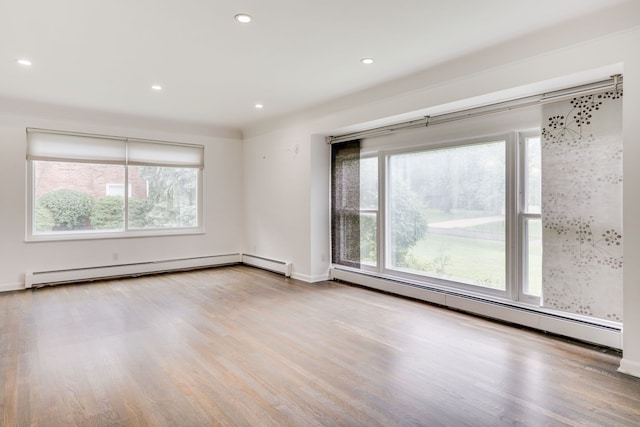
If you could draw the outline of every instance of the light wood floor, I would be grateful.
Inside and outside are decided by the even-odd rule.
[[[640,380],[616,373],[620,355],[413,301],[332,282],[310,285],[256,269],[236,266],[214,269],[0,294],[0,425],[5,426],[290,426],[429,426],[572,425],[623,426],[640,425]]]

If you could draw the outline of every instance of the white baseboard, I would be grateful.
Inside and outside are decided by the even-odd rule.
[[[295,272],[293,272],[291,276],[291,278],[305,282],[310,283],[311,283],[311,276]]]
[[[330,280],[330,278],[329,274],[321,275],[312,275],[314,276],[293,272],[292,276],[291,277],[298,280],[303,281],[307,283],[315,283],[323,281]]]
[[[640,378],[640,362],[636,361],[633,361],[623,357],[620,363],[620,368],[619,366],[618,372],[633,376]]]
[[[326,281],[330,280],[330,276],[328,272],[327,273],[322,275],[318,275],[310,276],[310,283],[315,283],[319,282]]]
[[[0,292],[6,292],[20,290],[24,290],[25,288],[24,284],[20,282],[13,282],[15,283],[10,283],[0,284]]]
[[[514,304],[507,304],[439,290],[416,286],[394,280],[343,269],[333,268],[330,273],[333,278],[383,291],[424,301],[467,312],[564,336],[617,349],[622,349],[622,334],[620,329],[588,322],[532,309]]]
[[[255,267],[267,270],[285,275],[285,277],[292,277],[292,264],[289,262],[281,261],[273,259],[255,255],[249,254],[241,254],[241,262],[244,264]]]

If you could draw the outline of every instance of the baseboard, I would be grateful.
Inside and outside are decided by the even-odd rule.
[[[20,282],[13,282],[15,283],[10,283],[0,284],[0,292],[6,292],[20,290],[24,290],[25,288],[24,284]]]
[[[328,272],[327,273],[322,275],[318,275],[310,276],[310,283],[315,283],[319,282],[326,281],[330,280],[330,276]]]
[[[331,277],[337,279],[375,289],[428,302],[474,314],[572,338],[579,340],[617,349],[622,349],[622,333],[620,328],[592,323],[579,319],[575,319],[519,306],[514,304],[501,303],[470,296],[410,284],[391,279],[343,269],[333,268],[331,272]]]
[[[307,275],[299,273],[293,272],[291,277],[298,280],[308,283],[315,283],[323,281],[330,280],[330,278],[329,274],[321,275]]]
[[[633,376],[640,378],[640,362],[634,361],[628,359],[623,357],[620,363],[620,367],[618,368],[618,372]]]

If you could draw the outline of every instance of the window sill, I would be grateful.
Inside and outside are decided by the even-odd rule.
[[[189,228],[187,229],[159,230],[160,229],[150,230],[141,230],[122,232],[97,232],[93,231],[87,232],[81,232],[73,234],[47,234],[32,236],[26,236],[25,243],[57,242],[66,241],[85,241],[98,240],[121,239],[157,237],[187,236],[194,235],[201,235],[205,234],[204,230],[200,228]]]

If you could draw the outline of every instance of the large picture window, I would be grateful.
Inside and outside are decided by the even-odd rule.
[[[390,278],[424,284],[536,304],[540,303],[542,244],[540,212],[541,199],[540,132],[519,132],[514,130],[497,136],[475,137],[443,142],[417,143],[400,149],[375,138],[332,144],[333,214],[333,263]]]
[[[27,159],[29,168],[28,205],[28,238],[35,240],[43,239],[109,237],[137,234],[156,234],[201,231],[201,176],[204,165],[203,146],[190,145],[28,129]]]

